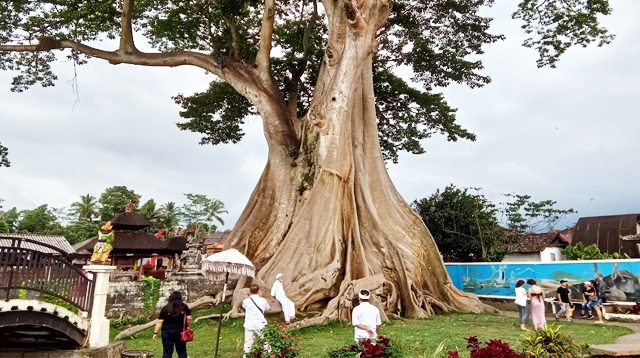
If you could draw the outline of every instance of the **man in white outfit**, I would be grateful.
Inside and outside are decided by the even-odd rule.
[[[364,289],[358,293],[359,305],[354,308],[352,314],[352,324],[355,329],[355,341],[358,343],[366,339],[376,340],[381,323],[381,319],[379,309],[369,303],[370,293],[368,290]]]
[[[282,308],[284,319],[286,323],[290,323],[291,320],[295,318],[295,306],[293,302],[286,295],[282,284],[283,278],[283,274],[279,272],[276,276],[276,279],[272,286],[271,292],[271,296],[275,298],[280,304]]]
[[[250,296],[242,301],[242,306],[245,312],[244,329],[245,327],[245,337],[243,349],[244,353],[243,357],[246,357],[250,350],[256,338],[261,335],[263,329],[267,323],[264,313],[268,311],[270,307],[267,300],[259,295],[259,286],[255,284],[250,287]]]

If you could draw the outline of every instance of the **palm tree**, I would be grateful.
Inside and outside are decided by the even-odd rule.
[[[224,225],[224,221],[220,216],[220,214],[228,212],[224,209],[224,204],[219,200],[215,198],[211,199],[206,196],[201,194],[185,193],[185,196],[188,202],[182,206],[182,210],[180,216],[187,226],[195,226],[197,232],[201,226],[208,226],[207,233],[211,234],[212,229],[214,232],[217,228],[213,222],[216,221]]]
[[[209,201],[205,206],[206,220],[209,224],[208,235],[212,234],[211,233],[212,229],[217,230],[217,226],[213,222],[214,220],[218,222],[222,225],[224,225],[224,221],[219,215],[224,213],[228,213],[224,206],[224,203],[219,200],[214,198]]]
[[[153,230],[159,229],[162,223],[161,224],[162,216],[162,211],[156,208],[156,204],[154,199],[150,199],[142,205],[139,210],[140,214],[144,216],[149,222]]]
[[[159,220],[164,229],[170,229],[178,225],[180,212],[178,208],[174,202],[168,202],[161,206],[160,211],[160,218]]]
[[[81,195],[80,200],[71,204],[70,212],[80,220],[85,220],[91,222],[97,217],[98,213],[98,203],[96,198],[89,194]]]

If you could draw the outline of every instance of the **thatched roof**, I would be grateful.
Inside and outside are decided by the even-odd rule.
[[[520,238],[517,242],[506,246],[506,251],[510,253],[535,253],[543,251],[546,247],[565,247],[570,243],[570,239],[566,240],[565,238],[569,238],[572,229],[567,229],[560,232],[554,230],[546,233],[536,234],[522,234]]]
[[[112,243],[113,249],[112,254],[117,256],[129,254],[138,255],[149,255],[153,254],[166,255],[171,255],[182,252],[185,249],[177,242],[169,240],[165,241],[157,239],[153,234],[145,232],[135,231],[116,231],[114,240]],[[84,254],[93,252],[93,247],[97,241],[97,237],[82,243],[77,249],[78,254]]]
[[[178,236],[170,238],[166,241],[166,245],[168,249],[182,252],[182,251],[186,250],[187,238],[186,238],[182,236]]]
[[[141,215],[135,212],[131,211],[126,211],[115,216],[111,221],[114,230],[140,230],[149,227],[150,225],[149,221]]]
[[[640,257],[637,245],[640,241],[626,239],[626,237],[633,237],[639,234],[638,229],[638,225],[640,222],[640,213],[630,214],[602,216],[580,218],[576,225],[574,237],[574,242],[581,242],[586,245],[595,244],[599,247],[601,251],[611,253],[615,252],[626,253],[632,257]]]

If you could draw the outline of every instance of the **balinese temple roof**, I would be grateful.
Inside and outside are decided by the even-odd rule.
[[[150,226],[149,221],[141,215],[135,212],[135,204],[130,202],[126,207],[125,211],[115,216],[111,221],[114,230],[132,230],[130,231],[140,230],[144,229]]]
[[[181,252],[185,250],[186,250],[187,238],[182,236],[175,236],[165,241],[166,245],[169,250],[175,250]]]
[[[142,256],[149,256],[153,254],[164,255],[172,255],[180,253],[186,249],[186,238],[173,238],[169,240],[162,240],[158,239],[151,233],[135,231],[121,231],[115,230],[115,238],[112,243],[113,249],[111,256],[125,256],[129,255]],[[82,246],[76,249],[78,254],[90,254],[93,250],[94,245],[97,241],[97,237],[86,241]],[[184,239],[184,241],[179,240]]]
[[[186,249],[186,238],[180,237],[175,237],[168,240],[159,240],[155,235],[144,230],[150,225],[149,221],[141,215],[135,212],[135,204],[129,203],[126,208],[126,211],[115,216],[111,221],[115,237],[112,243],[113,249],[110,256],[150,256],[154,254],[161,255],[168,255],[172,256],[180,253]],[[89,255],[93,252],[93,248],[97,241],[97,236],[74,246],[79,256]]]

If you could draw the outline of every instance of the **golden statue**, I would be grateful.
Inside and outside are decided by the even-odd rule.
[[[115,238],[115,234],[112,229],[112,225],[109,220],[107,223],[103,225],[98,234],[98,240],[94,246],[93,253],[90,260],[91,263],[100,263],[105,264],[108,260],[108,254],[113,250],[112,243]]]

